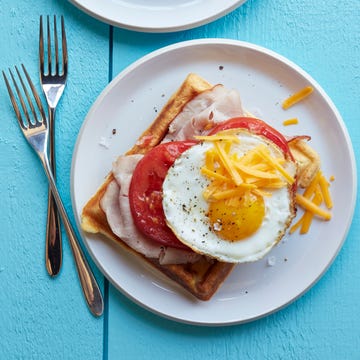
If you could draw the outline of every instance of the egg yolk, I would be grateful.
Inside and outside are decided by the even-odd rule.
[[[257,231],[261,225],[265,214],[265,206],[263,197],[257,195],[246,191],[242,197],[221,200],[209,203],[209,210],[208,215],[213,231],[221,238],[233,242],[244,239]]]

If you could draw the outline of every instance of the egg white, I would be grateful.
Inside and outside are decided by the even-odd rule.
[[[285,187],[271,191],[272,197],[264,197],[265,209],[265,214],[262,224],[256,232],[244,239],[233,242],[225,240],[217,236],[216,231],[212,229],[209,219],[206,215],[208,211],[208,204],[202,195],[204,190],[209,185],[209,180],[200,173],[200,169],[204,164],[206,151],[213,145],[207,141],[194,146],[187,150],[177,159],[169,170],[163,184],[163,207],[167,223],[179,239],[182,242],[197,252],[217,259],[226,262],[238,263],[255,261],[260,259],[271,250],[276,243],[282,238],[294,215],[293,204],[289,187]],[[239,144],[234,145],[239,156],[243,155],[249,150],[262,143],[267,145],[273,156],[283,156],[280,150],[261,136],[257,136],[241,130],[237,135],[240,140]],[[291,170],[293,176],[295,173],[295,166]]]

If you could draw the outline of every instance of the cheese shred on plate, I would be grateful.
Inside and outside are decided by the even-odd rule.
[[[311,86],[307,86],[302,89],[289,97],[283,101],[282,106],[283,109],[285,110],[289,108],[307,97],[308,96],[313,92],[313,88]]]
[[[300,218],[290,229],[290,233],[294,233],[298,228],[301,235],[307,233],[315,216],[327,221],[331,219],[332,216],[330,211],[333,207],[333,203],[329,189],[330,185],[329,183],[320,170],[306,189],[303,194],[296,193],[296,202],[299,207],[303,208],[304,212]]]
[[[291,119],[287,119],[283,121],[283,125],[286,126],[290,125],[294,125],[298,124],[298,119],[296,118],[289,118]]]

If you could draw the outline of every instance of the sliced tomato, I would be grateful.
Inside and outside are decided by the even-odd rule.
[[[209,135],[213,135],[220,131],[225,130],[237,128],[247,129],[252,133],[256,135],[260,135],[266,137],[278,146],[282,150],[286,157],[293,158],[289,148],[288,143],[285,137],[278,131],[260,119],[248,117],[236,117],[238,118],[233,118],[218,124],[210,131]]]
[[[157,242],[166,246],[188,249],[189,248],[180,242],[166,223],[162,203],[162,185],[168,170],[180,154],[198,142],[194,141],[177,141],[158,145],[145,154],[143,158],[138,163],[133,174],[129,190],[129,201],[132,214],[135,224],[140,231],[147,236]]]

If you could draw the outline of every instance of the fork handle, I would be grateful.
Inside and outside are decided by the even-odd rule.
[[[48,272],[51,277],[55,277],[60,271],[62,263],[62,254],[61,233],[60,220],[55,201],[51,192],[51,188],[49,188],[48,199],[47,217],[46,230],[46,235],[45,258],[46,268]]]
[[[46,268],[50,276],[54,277],[59,273],[62,262],[62,245],[60,221],[55,201],[50,188],[49,187],[48,198],[47,218],[46,229],[46,235],[45,258]],[[48,108],[49,116],[49,156],[51,169],[54,179],[56,175],[55,158],[55,143],[54,131],[55,109],[49,106]]]
[[[78,240],[68,217],[57,189],[52,172],[51,171],[47,156],[40,157],[43,164],[45,172],[47,176],[51,190],[65,228],[71,247],[80,281],[86,301],[91,312],[95,316],[101,316],[103,312],[104,308],[103,298],[96,280],[83,253]]]

